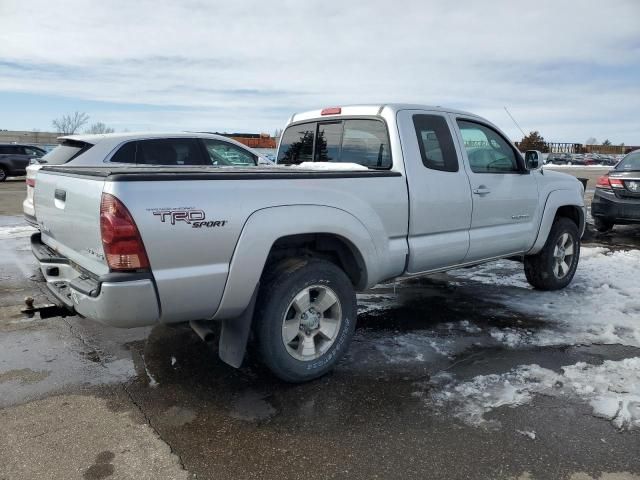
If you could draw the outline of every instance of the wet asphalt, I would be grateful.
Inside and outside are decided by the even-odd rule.
[[[486,416],[494,421],[491,427],[470,426],[446,411],[435,409],[427,402],[430,378],[445,371],[463,380],[477,376],[504,373],[519,365],[535,363],[552,370],[581,361],[594,364],[640,356],[640,349],[615,345],[508,348],[490,338],[488,328],[544,328],[544,319],[519,313],[485,299],[484,285],[455,281],[446,275],[383,285],[360,296],[357,334],[349,352],[333,373],[304,385],[290,385],[273,378],[249,352],[242,368],[237,370],[218,361],[215,346],[205,345],[189,328],[162,326],[129,330],[111,329],[77,317],[25,318],[19,311],[25,296],[33,296],[37,303],[46,302],[40,277],[28,247],[28,236],[19,230],[24,224],[19,216],[24,190],[21,182],[0,183],[0,227],[15,227],[12,234],[0,239],[0,478],[198,478],[203,479],[288,478],[545,479],[640,479],[640,434],[638,430],[619,432],[608,421],[594,417],[588,404],[569,398],[538,396],[527,406],[497,408]],[[441,355],[436,347],[404,356],[396,339],[405,334],[455,340],[461,346],[455,355]],[[640,227],[619,227],[604,236],[589,230],[584,242],[616,248],[640,248]],[[459,330],[466,320],[479,327],[476,332]],[[535,440],[520,433],[535,430]],[[378,300],[393,296],[393,302]]]

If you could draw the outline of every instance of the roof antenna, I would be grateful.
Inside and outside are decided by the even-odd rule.
[[[516,121],[509,111],[505,105],[504,108],[507,113],[517,127],[521,132],[524,138],[525,137],[527,136],[520,126]]]

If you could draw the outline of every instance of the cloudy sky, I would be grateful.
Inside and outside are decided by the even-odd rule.
[[[525,131],[539,130],[548,141],[584,142],[588,137],[640,146],[640,0],[579,1],[539,0],[532,2],[501,1],[306,0],[278,1],[132,1],[0,0],[0,129],[51,130],[51,119],[68,112],[86,111],[93,121],[102,121],[118,130],[199,130],[271,132],[282,126],[293,112],[326,106],[354,103],[406,102],[451,106],[483,115],[504,129],[516,141],[522,136],[504,110],[505,105]]]

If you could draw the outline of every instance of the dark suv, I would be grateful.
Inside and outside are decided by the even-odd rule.
[[[39,158],[46,154],[45,150],[39,147],[29,145],[17,144],[0,144],[0,183],[10,176],[18,176],[26,174],[26,167],[29,165],[32,158]]]
[[[598,179],[591,207],[591,213],[594,219],[595,226],[598,231],[603,232],[610,230],[616,224],[623,224],[640,223],[640,150],[635,150],[622,159],[614,169]]]

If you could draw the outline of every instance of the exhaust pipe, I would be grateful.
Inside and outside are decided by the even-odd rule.
[[[193,330],[205,343],[209,343],[215,341],[216,337],[215,332],[207,324],[211,322],[195,321],[190,321],[189,324]]]

